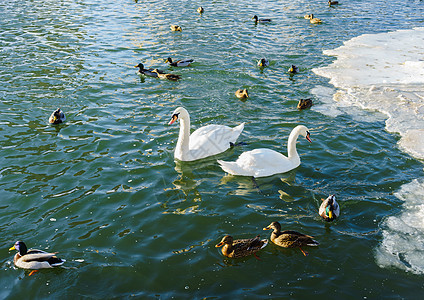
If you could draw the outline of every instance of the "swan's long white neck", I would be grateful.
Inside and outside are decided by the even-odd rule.
[[[180,125],[179,136],[176,147],[174,156],[182,160],[186,158],[189,154],[189,150],[190,128],[190,116],[187,114],[180,113]]]
[[[288,146],[287,144],[288,152],[288,159],[295,163],[300,164],[300,158],[297,152],[296,145],[297,140],[300,133],[298,128],[295,128],[290,134],[288,140]]]

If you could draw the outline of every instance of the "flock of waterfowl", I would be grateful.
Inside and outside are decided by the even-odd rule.
[[[216,155],[224,152],[234,145],[244,128],[244,123],[232,128],[224,125],[209,125],[199,128],[190,134],[190,115],[184,107],[178,107],[172,114],[169,126],[179,120],[180,124],[179,136],[174,153],[174,158],[181,161],[193,161]],[[287,148],[288,156],[267,148],[261,148],[243,152],[236,161],[232,162],[217,160],[221,168],[226,172],[232,175],[258,177],[264,177],[287,172],[300,165],[300,158],[296,149],[296,144],[299,134],[311,143],[310,134],[308,128],[302,125],[297,125],[289,135]],[[18,251],[14,257],[14,263],[17,267],[34,270],[30,275],[38,269],[50,268],[61,266],[66,260],[57,257],[55,253],[48,253],[42,250],[28,249],[24,242],[18,241],[9,249]],[[259,235],[254,238],[234,240],[232,236],[226,235],[215,247],[222,247],[222,254],[227,257],[236,258],[243,257],[254,254],[269,244],[267,239],[260,239]],[[301,247],[320,245],[311,236],[290,230],[281,231],[281,224],[275,221],[262,230],[272,230],[270,239],[275,245],[286,248],[299,248],[305,256],[308,254]],[[326,199],[322,199],[318,213],[325,221],[332,221],[340,215],[340,208],[333,194]],[[147,76],[170,80],[179,80],[182,76],[155,69],[145,69],[143,64],[139,63],[136,67],[139,75]],[[50,115],[49,124],[60,124],[67,119],[59,107]],[[164,61],[174,67],[183,67],[188,66],[195,60],[191,59],[174,61],[169,57]],[[297,108],[302,109],[312,107],[312,99],[300,99]],[[240,99],[245,99],[249,97],[247,89],[239,89],[234,94]],[[303,16],[315,24],[323,22],[312,14]],[[262,68],[269,66],[269,61],[263,58],[258,61],[258,66]],[[270,23],[272,19],[261,19],[254,15],[253,20],[257,23]],[[299,72],[299,68],[293,65],[287,71],[293,74]],[[182,31],[181,27],[177,25],[171,25],[171,31]],[[196,11],[200,14],[204,13],[203,7],[199,7]],[[337,5],[338,1],[328,1],[328,5]]]

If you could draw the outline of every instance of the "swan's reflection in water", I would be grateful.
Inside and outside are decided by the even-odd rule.
[[[290,195],[290,188],[293,184],[295,180],[296,172],[291,170],[290,172],[266,177],[257,178],[245,176],[240,176],[226,175],[221,178],[220,183],[224,185],[229,184],[233,182],[237,183],[238,188],[233,191],[232,194],[243,196],[245,196],[254,192],[265,195],[273,194],[276,188],[281,199],[286,201],[291,198]]]

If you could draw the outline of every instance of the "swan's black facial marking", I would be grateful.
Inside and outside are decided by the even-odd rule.
[[[173,124],[176,120],[177,122],[180,113],[176,113],[172,115],[171,120],[168,124],[169,125]]]
[[[310,138],[310,134],[309,131],[307,131],[306,138],[311,144],[312,142]]]

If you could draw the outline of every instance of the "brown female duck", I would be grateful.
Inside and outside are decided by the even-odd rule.
[[[288,230],[281,232],[281,226],[279,222],[273,222],[262,230],[266,230],[273,229],[273,231],[270,238],[273,243],[279,246],[286,248],[294,248],[299,247],[299,248],[306,257],[309,254],[301,249],[302,246],[316,246],[320,244],[314,240],[312,236],[307,235],[294,231]]]
[[[223,246],[222,251],[221,249],[223,255],[232,258],[238,258],[248,256],[254,254],[258,251],[266,246],[269,241],[266,239],[260,240],[259,235],[254,238],[250,239],[244,239],[234,240],[232,236],[227,235],[222,238],[221,243],[219,243],[214,247],[219,247]]]
[[[247,89],[240,89],[235,92],[235,96],[240,99],[245,99],[249,97]]]
[[[297,105],[297,109],[301,110],[304,109],[310,108],[313,104],[312,100],[309,98],[305,99],[300,99],[299,103]]]

